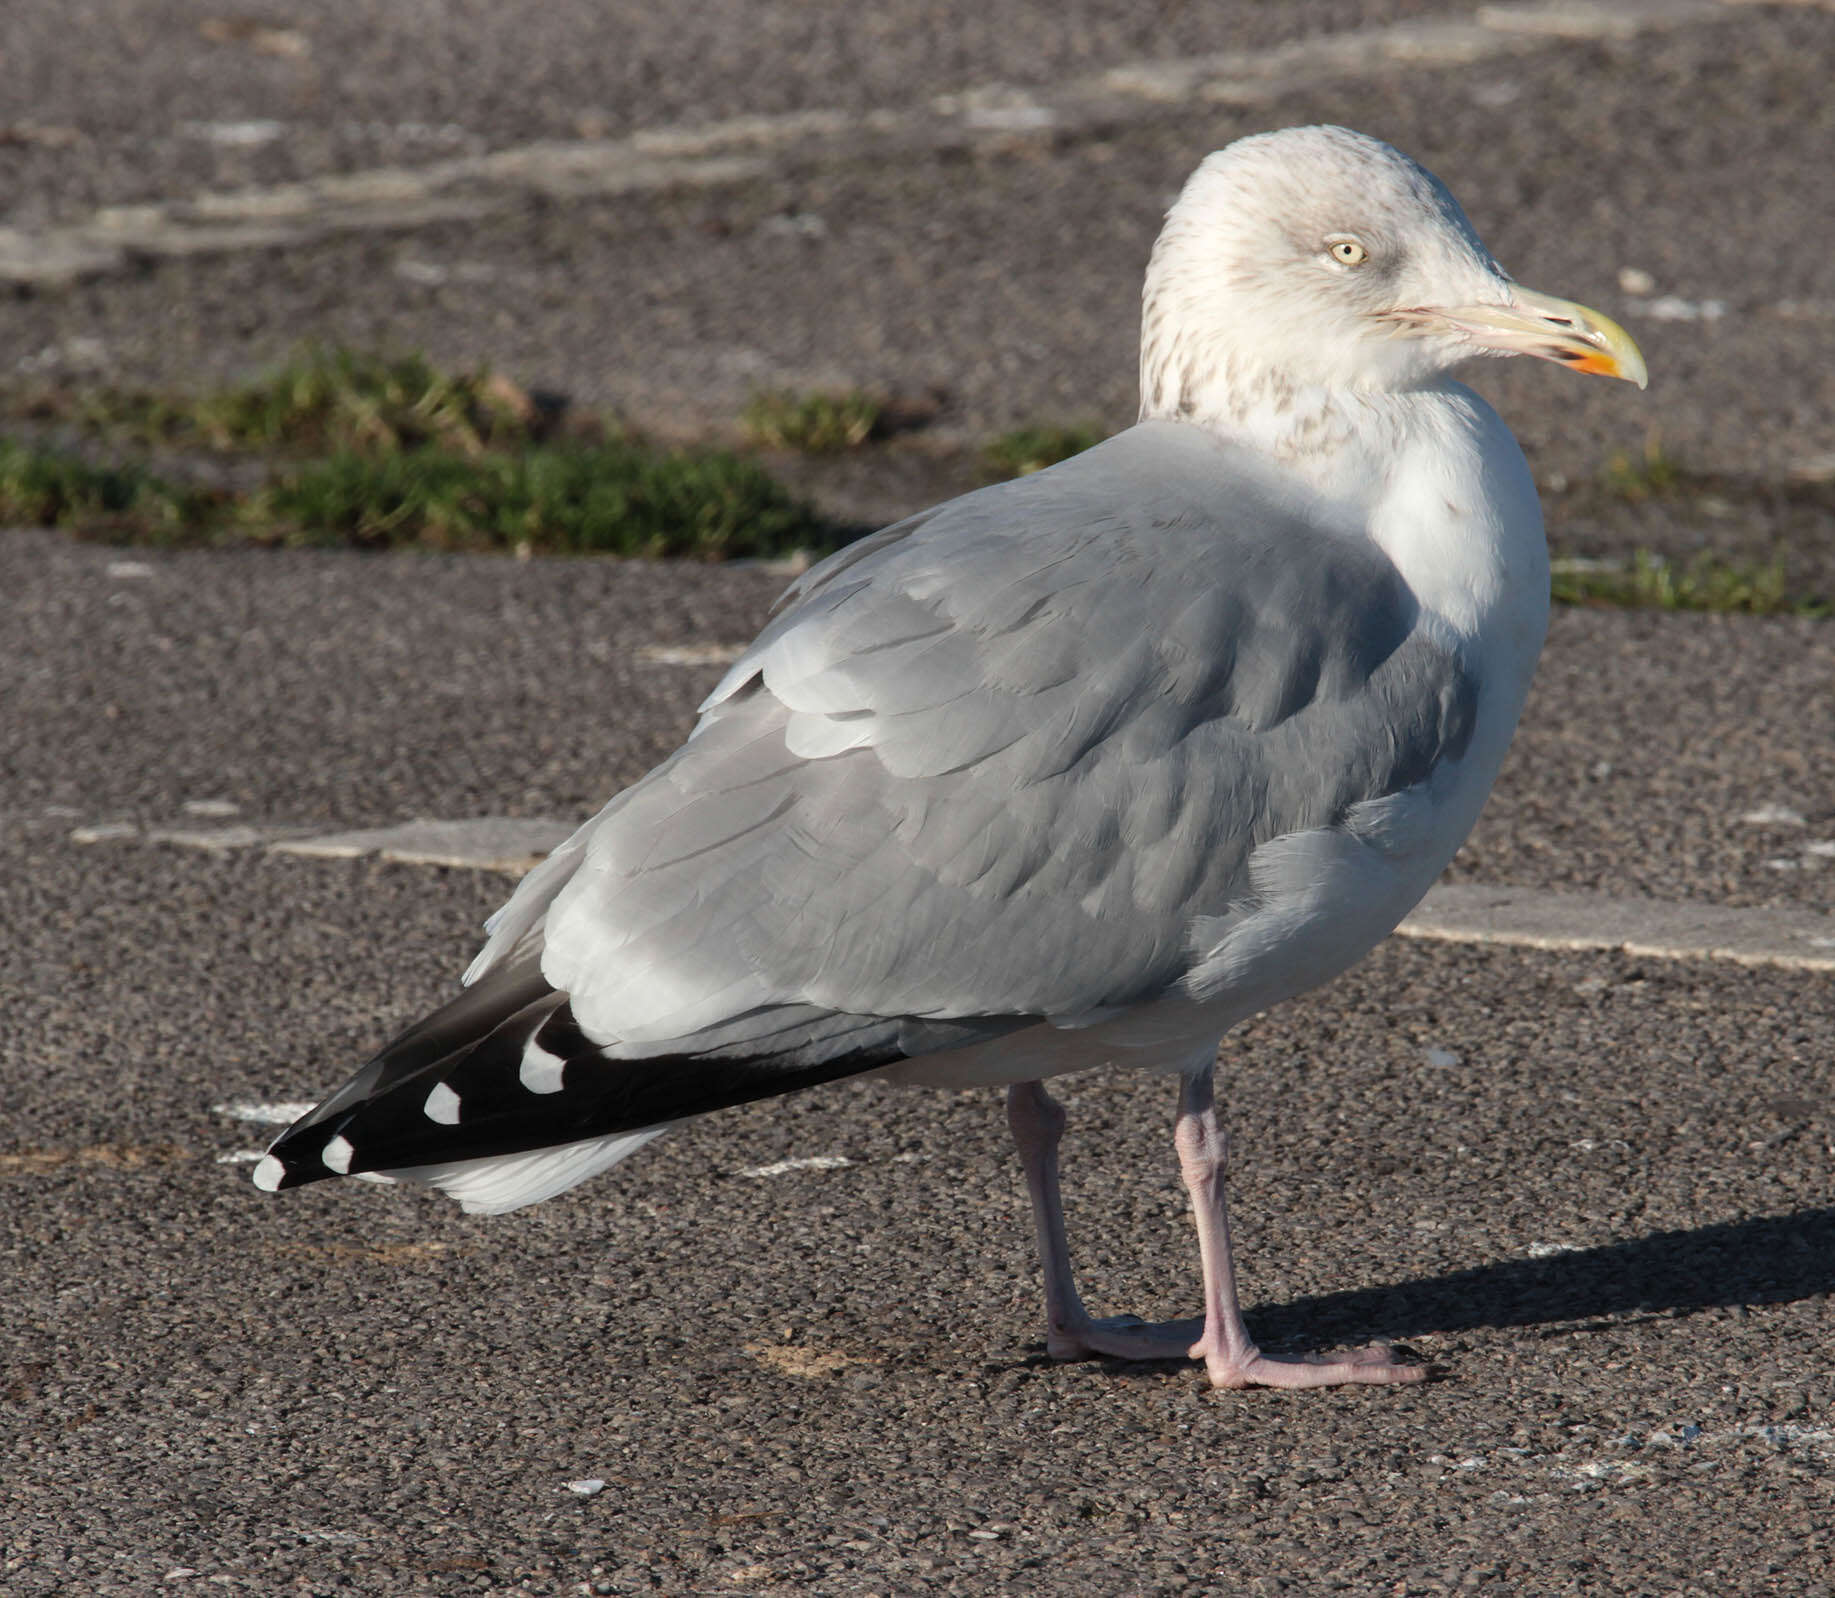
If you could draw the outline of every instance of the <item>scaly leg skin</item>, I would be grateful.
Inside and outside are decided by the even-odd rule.
[[[1008,1098],[1009,1122],[1026,1172],[1045,1280],[1048,1352],[1054,1359],[1073,1360],[1102,1355],[1126,1360],[1203,1359],[1213,1385],[1232,1389],[1250,1386],[1303,1387],[1421,1381],[1425,1369],[1396,1363],[1389,1349],[1373,1346],[1334,1359],[1276,1360],[1262,1356],[1248,1336],[1237,1302],[1224,1193],[1228,1143],[1214,1115],[1211,1064],[1183,1079],[1175,1139],[1198,1230],[1203,1273],[1205,1314],[1203,1319],[1153,1324],[1131,1317],[1097,1320],[1089,1315],[1075,1290],[1064,1227],[1056,1157],[1065,1113],[1037,1081],[1012,1085]]]
[[[1297,1388],[1349,1384],[1411,1383],[1426,1379],[1425,1367],[1399,1364],[1390,1349],[1378,1344],[1331,1358],[1316,1356],[1297,1361],[1275,1360],[1262,1355],[1247,1334],[1238,1303],[1224,1190],[1229,1143],[1215,1116],[1211,1064],[1206,1066],[1183,1079],[1174,1141],[1192,1204],[1199,1239],[1204,1291],[1203,1333],[1189,1350],[1190,1357],[1204,1360],[1212,1385],[1227,1388],[1258,1386]]]
[[[1137,1361],[1187,1358],[1202,1325],[1198,1322],[1151,1325],[1131,1316],[1095,1321],[1083,1305],[1074,1282],[1063,1219],[1057,1152],[1065,1122],[1065,1112],[1038,1081],[1015,1083],[1008,1090],[1009,1125],[1024,1168],[1033,1210],[1037,1241],[1043,1269],[1047,1319],[1047,1350],[1052,1359],[1070,1361],[1103,1355]]]

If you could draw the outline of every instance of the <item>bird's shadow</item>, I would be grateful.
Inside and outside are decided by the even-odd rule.
[[[1438,1277],[1256,1306],[1245,1315],[1252,1336],[1264,1350],[1288,1355],[1382,1338],[1397,1343],[1416,1336],[1519,1327],[1572,1328],[1646,1317],[1672,1317],[1714,1307],[1794,1302],[1835,1291],[1835,1209],[1822,1209],[1657,1233],[1636,1240],[1534,1258],[1503,1261]],[[1022,1363],[1049,1363],[1041,1347]]]
[[[1378,1334],[1393,1339],[1487,1328],[1537,1327],[1642,1315],[1667,1316],[1724,1306],[1792,1302],[1835,1290],[1835,1209],[1823,1208],[1663,1233],[1621,1243],[1481,1266],[1448,1275],[1259,1306],[1247,1317],[1256,1340],[1271,1348],[1289,1346],[1319,1347]]]

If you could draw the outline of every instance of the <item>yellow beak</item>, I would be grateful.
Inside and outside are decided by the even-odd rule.
[[[1645,389],[1648,378],[1645,362],[1633,339],[1621,326],[1596,310],[1513,285],[1508,303],[1466,306],[1412,313],[1408,319],[1461,333],[1476,353],[1523,354],[1558,362],[1578,372],[1621,378]]]

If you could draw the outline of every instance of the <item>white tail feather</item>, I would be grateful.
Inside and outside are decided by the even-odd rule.
[[[457,1200],[467,1213],[500,1214],[553,1197],[620,1162],[668,1129],[668,1124],[517,1154],[486,1157],[391,1170],[388,1175],[433,1186]]]

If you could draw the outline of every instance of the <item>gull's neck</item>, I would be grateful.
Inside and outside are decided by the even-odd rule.
[[[1313,478],[1330,478],[1350,463],[1340,457],[1392,452],[1421,418],[1420,389],[1393,392],[1362,387],[1350,380],[1319,381],[1249,357],[1220,336],[1167,337],[1151,302],[1143,324],[1139,421],[1176,421],[1203,428],[1217,438],[1240,445]]]
[[[1511,664],[1505,675],[1525,674],[1540,646],[1548,594],[1547,555],[1537,494],[1520,452],[1495,410],[1469,389],[1446,378],[1398,390],[1296,383],[1272,372],[1225,361],[1217,365],[1160,364],[1158,386],[1144,382],[1141,419],[1199,427],[1227,446],[1247,451],[1288,481],[1321,520],[1382,547],[1424,606],[1462,638],[1493,640]]]
[[[1172,421],[1200,428],[1224,443],[1244,449],[1304,481],[1317,495],[1368,510],[1370,493],[1379,487],[1388,466],[1423,430],[1434,431],[1448,396],[1440,387],[1396,392],[1302,381],[1277,368],[1248,362],[1226,350],[1165,352],[1144,341],[1139,421]]]

